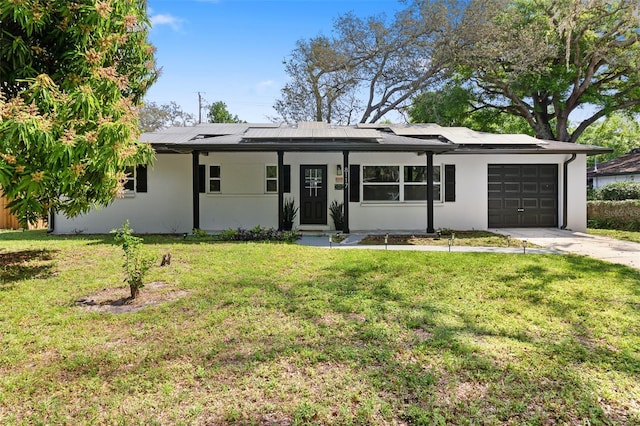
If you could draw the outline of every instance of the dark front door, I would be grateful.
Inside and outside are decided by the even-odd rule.
[[[558,166],[554,164],[490,164],[488,168],[488,226],[493,228],[508,227],[556,227],[558,223]]]
[[[301,165],[301,170],[300,175],[301,179],[300,186],[300,224],[318,224],[327,225],[327,165]]]

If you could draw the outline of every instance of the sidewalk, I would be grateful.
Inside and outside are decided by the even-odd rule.
[[[304,235],[297,243],[301,245],[307,246],[337,249],[357,249],[380,250],[414,251],[463,252],[502,253],[517,253],[544,254],[561,254],[562,252],[554,249],[542,248],[533,248],[529,247],[523,248],[521,244],[513,243],[514,247],[481,247],[459,246],[454,244],[452,247],[444,246],[416,245],[361,245],[360,241],[365,238],[368,234],[349,234],[347,238],[339,243],[334,243],[329,241],[329,234],[325,235]]]
[[[380,245],[359,245],[360,241],[369,234],[349,234],[346,240],[339,243],[330,243],[329,234],[315,235],[305,235],[297,242],[301,245],[337,249],[362,249],[420,251],[461,252],[502,253],[557,254],[570,253],[583,255],[610,262],[625,265],[640,270],[640,244],[577,232],[552,228],[514,228],[510,229],[490,229],[491,232],[508,235],[517,240],[526,241],[541,247],[539,248],[522,247],[522,243],[512,244],[516,247],[479,247],[459,246],[455,245],[450,248],[446,246]]]

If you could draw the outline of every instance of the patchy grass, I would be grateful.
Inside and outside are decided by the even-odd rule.
[[[589,234],[603,236],[621,240],[629,241],[634,242],[640,242],[640,232],[628,231],[617,230],[607,229],[599,229],[589,228],[588,231]]]
[[[149,237],[145,248],[157,254],[172,252],[172,266],[152,268],[148,282],[161,282],[182,293],[181,297],[131,312],[118,314],[90,311],[74,302],[122,285],[121,252],[106,236],[52,237],[40,232],[3,232],[0,241],[0,424],[497,424],[640,424],[640,275],[634,269],[577,256],[347,250],[330,250],[279,244],[212,244],[174,237]]]
[[[429,235],[412,235],[392,234],[388,235],[387,242],[390,245],[419,245],[448,246],[453,233],[453,244],[457,246],[492,247],[520,247],[522,243],[506,236],[485,231],[445,231],[440,237],[436,237]],[[359,243],[363,245],[385,245],[385,235],[369,235]],[[537,247],[529,243],[528,243],[528,247]]]

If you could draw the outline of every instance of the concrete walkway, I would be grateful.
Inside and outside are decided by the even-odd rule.
[[[514,239],[530,242],[542,248],[523,248],[522,243],[511,244],[516,247],[471,247],[454,245],[450,248],[446,246],[424,246],[402,245],[359,245],[360,241],[369,234],[364,233],[350,234],[342,243],[333,243],[329,241],[329,234],[306,234],[299,240],[298,244],[309,246],[342,249],[363,249],[421,251],[482,252],[491,253],[519,253],[542,254],[555,254],[570,253],[588,256],[599,259],[640,269],[640,244],[565,230],[549,228],[516,228],[512,229],[491,229],[492,232],[510,236]],[[396,233],[389,230],[389,234]],[[404,231],[399,233],[405,234],[408,232]]]
[[[551,228],[518,228],[516,229],[491,229],[490,231],[522,240],[526,240],[545,248],[587,256],[606,261],[632,267],[640,270],[640,243],[631,242],[566,230]]]

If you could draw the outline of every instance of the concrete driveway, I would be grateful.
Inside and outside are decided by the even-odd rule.
[[[545,248],[583,255],[640,269],[640,244],[577,232],[552,228],[511,228],[507,229],[491,229],[490,231],[533,243]]]

